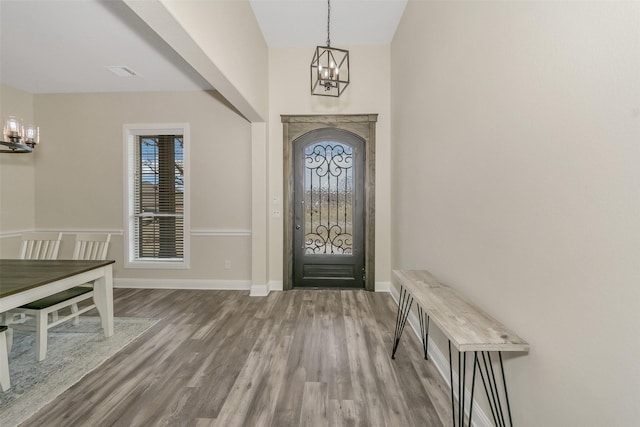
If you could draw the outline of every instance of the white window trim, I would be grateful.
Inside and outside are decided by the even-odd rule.
[[[124,189],[124,268],[161,269],[188,269],[190,265],[190,182],[189,174],[190,170],[190,140],[189,123],[156,124],[123,124],[123,138]],[[167,260],[151,259],[145,260],[135,259],[134,228],[133,216],[134,204],[133,198],[135,194],[135,171],[134,152],[137,136],[144,135],[164,135],[183,134],[183,142],[184,170],[183,174],[184,186],[184,244],[182,260]]]

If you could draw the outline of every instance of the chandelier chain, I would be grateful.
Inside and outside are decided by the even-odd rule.
[[[330,0],[328,0],[328,4],[327,23],[327,47],[330,47],[330,15],[331,9],[330,4]]]

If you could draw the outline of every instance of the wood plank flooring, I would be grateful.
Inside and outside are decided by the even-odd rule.
[[[26,426],[193,426],[202,427],[267,426],[282,427],[387,426],[391,427],[428,426],[437,427],[450,424],[449,390],[432,363],[421,358],[421,345],[411,330],[406,329],[395,359],[390,357],[397,308],[389,294],[360,291],[320,290],[298,290],[272,293],[266,297],[249,297],[248,292],[226,291],[150,290],[116,289],[114,306],[116,316],[163,318],[159,323],[22,424]]]

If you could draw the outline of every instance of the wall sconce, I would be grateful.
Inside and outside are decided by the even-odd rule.
[[[31,153],[35,147],[39,142],[39,128],[31,124],[24,126],[21,120],[13,116],[9,116],[4,123],[3,132],[3,140],[0,141],[0,153]]]

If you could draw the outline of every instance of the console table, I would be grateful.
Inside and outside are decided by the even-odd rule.
[[[441,284],[426,270],[394,270],[393,275],[393,282],[399,286],[400,293],[392,353],[393,360],[414,300],[417,308],[425,359],[427,358],[429,326],[432,321],[449,340],[449,355],[451,398],[453,425],[463,426],[465,422],[465,414],[468,410],[468,425],[471,426],[476,373],[480,374],[495,425],[500,426],[512,425],[512,420],[503,365],[502,352],[508,351],[525,352],[529,351],[529,344],[451,288]],[[467,380],[467,352],[472,352],[473,364],[469,405],[465,402],[465,384]],[[457,388],[458,404],[455,404],[451,344],[458,350],[457,360],[458,374]],[[491,352],[497,352],[501,381],[497,381]]]

